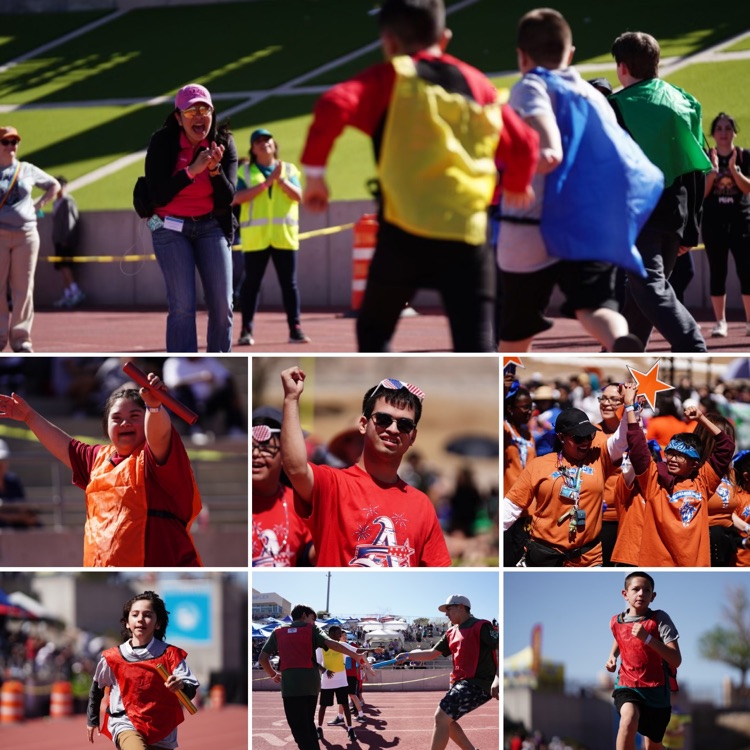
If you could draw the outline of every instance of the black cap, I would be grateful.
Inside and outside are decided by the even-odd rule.
[[[596,432],[596,428],[590,421],[586,413],[580,409],[574,408],[570,408],[561,412],[558,416],[555,425],[555,432],[573,436],[593,436]]]
[[[603,94],[603,95],[608,96],[613,93],[613,89],[612,85],[608,79],[604,77],[598,77],[586,81],[593,86]]]
[[[275,427],[280,428],[282,424],[282,412],[277,408],[270,406],[262,406],[255,409],[252,413],[252,426],[261,425],[266,425],[270,427]]]

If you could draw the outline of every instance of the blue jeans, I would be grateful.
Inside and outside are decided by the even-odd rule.
[[[152,232],[154,251],[165,281],[168,306],[166,352],[197,352],[195,271],[196,267],[201,280],[208,312],[207,352],[231,352],[233,314],[232,303],[232,265],[230,248],[226,238],[215,219],[211,218],[197,221],[185,219],[181,233],[160,227]]]

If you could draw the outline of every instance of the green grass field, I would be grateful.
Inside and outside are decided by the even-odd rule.
[[[0,115],[0,123],[15,125],[24,136],[20,156],[52,173],[74,179],[142,148],[172,109],[169,103],[149,105],[147,99],[172,95],[179,87],[194,79],[206,85],[212,93],[233,95],[217,102],[219,112],[246,100],[240,92],[271,90],[303,76],[304,86],[329,86],[382,59],[379,48],[312,77],[311,71],[378,40],[373,0],[260,0],[240,3],[135,10],[0,73],[0,104],[25,107]],[[659,38],[665,57],[691,54],[734,37],[750,27],[750,2],[719,13],[708,5],[691,0],[634,1],[623,7],[576,0],[555,3],[573,26],[577,63],[611,62],[610,49],[613,39],[624,30],[643,29]],[[510,87],[515,80],[514,37],[518,17],[537,3],[498,4],[495,0],[481,0],[448,15],[448,24],[454,34],[450,51],[492,75],[497,87]],[[272,96],[231,116],[231,123],[241,154],[247,150],[249,132],[261,125],[269,128],[280,142],[283,158],[298,161],[316,96],[303,94]],[[704,105],[705,126],[720,109],[733,113],[743,130],[750,128],[750,104],[736,94],[737,85],[750,71],[750,60],[690,65],[668,79],[697,95]],[[0,16],[0,60],[7,62],[107,14],[85,13]],[[347,131],[334,148],[328,174],[334,200],[368,198],[365,182],[375,174],[370,141],[357,131]],[[134,164],[75,192],[81,209],[130,208],[132,186],[143,165]],[[731,49],[750,50],[750,39],[735,44]],[[133,99],[137,103],[114,104],[113,99]],[[606,76],[616,84],[614,70]]]

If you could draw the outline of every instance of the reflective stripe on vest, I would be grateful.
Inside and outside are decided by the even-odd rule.
[[[299,203],[290,199],[277,184],[270,190],[264,190],[251,201],[240,204],[240,238],[242,251],[259,251],[271,247],[282,249],[297,250],[299,246],[298,232],[299,216]],[[247,187],[254,187],[265,182],[265,177],[256,164],[245,164],[243,176]],[[292,164],[282,161],[281,178],[297,177],[300,171]]]
[[[171,674],[188,653],[170,644],[161,656],[146,660],[132,662],[125,659],[118,646],[105,650],[102,655],[115,676],[127,717],[149,746],[163,739],[179,725],[184,719],[182,707],[176,695],[165,688],[164,680],[156,669],[156,664],[163,664]]]
[[[397,76],[388,110],[378,162],[378,173],[383,196],[384,217],[387,221],[413,234],[430,238],[459,241],[478,246],[486,241],[487,208],[492,199],[497,177],[494,157],[502,124],[500,103],[482,106],[457,93],[452,93],[419,77],[414,61],[408,55],[391,59]]]

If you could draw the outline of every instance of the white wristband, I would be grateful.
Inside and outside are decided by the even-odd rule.
[[[150,412],[154,413],[158,412],[162,410],[162,404],[157,405],[159,406],[153,407],[147,406],[147,410]]]
[[[645,638],[644,644],[647,645],[652,641],[652,635],[650,634],[649,633],[646,639]]]
[[[624,406],[624,411],[626,412],[635,411],[635,406],[632,404]]]

